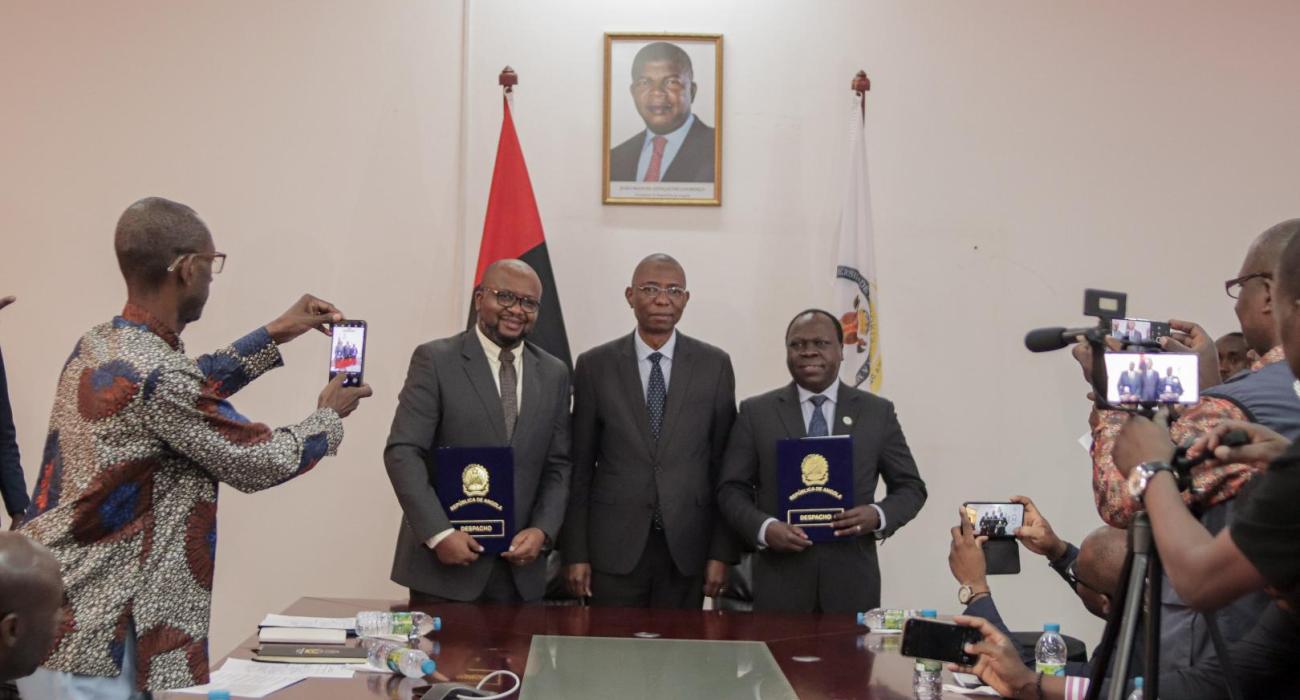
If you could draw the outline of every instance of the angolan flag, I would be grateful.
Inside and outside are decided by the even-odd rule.
[[[537,324],[527,340],[562,360],[571,369],[572,363],[556,283],[550,262],[542,224],[528,173],[511,114],[511,94],[503,96],[504,114],[497,155],[487,208],[474,283],[476,288],[481,283],[485,269],[492,263],[500,259],[518,258],[529,264],[541,278],[543,292]],[[477,318],[471,303],[468,327],[472,328]]]

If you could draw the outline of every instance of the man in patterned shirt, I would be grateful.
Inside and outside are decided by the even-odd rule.
[[[324,331],[344,316],[330,304],[306,295],[279,318],[214,353],[192,360],[185,355],[179,334],[201,315],[213,276],[222,270],[225,256],[216,251],[208,228],[189,207],[156,197],[131,204],[117,223],[114,249],[129,292],[122,314],[81,337],[61,373],[36,486],[21,531],[48,547],[62,564],[66,595],[63,623],[53,652],[33,676],[18,682],[24,698],[115,698],[208,682],[208,634],[216,539],[217,484],[223,481],[246,493],[269,488],[309,471],[322,457],[335,452],[343,436],[342,421],[370,391],[369,387],[344,388],[341,374],[320,394],[317,410],[300,423],[275,430],[239,415],[226,398],[283,361],[277,347],[314,328]]]
[[[1229,297],[1236,299],[1235,310],[1248,345],[1262,358],[1250,370],[1220,384],[1215,342],[1199,325],[1173,320],[1170,327],[1189,338],[1187,347],[1172,338],[1160,339],[1165,350],[1192,350],[1200,356],[1201,399],[1170,425],[1174,441],[1179,444],[1206,433],[1224,421],[1259,422],[1290,438],[1300,438],[1300,400],[1292,386],[1294,380],[1286,364],[1270,306],[1274,289],[1273,272],[1285,246],[1300,230],[1300,219],[1281,222],[1259,235],[1250,246],[1237,276],[1224,284]],[[1104,520],[1115,527],[1127,527],[1140,505],[1129,494],[1127,478],[1115,467],[1116,439],[1129,414],[1121,411],[1093,411],[1093,484],[1098,510]],[[1213,656],[1207,621],[1178,597],[1166,579],[1162,595],[1161,670],[1198,665]],[[1258,464],[1236,463],[1197,466],[1192,472],[1193,487],[1183,497],[1205,527],[1214,534],[1232,521],[1233,499],[1252,476],[1261,470]],[[1253,626],[1270,601],[1260,592],[1242,597],[1215,613],[1225,640],[1231,644]],[[1085,346],[1074,351],[1088,374],[1092,362]]]

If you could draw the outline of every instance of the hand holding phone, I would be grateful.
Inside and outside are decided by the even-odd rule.
[[[908,618],[904,624],[900,652],[903,656],[955,663],[965,666],[973,665],[978,658],[965,652],[965,645],[977,643],[983,639],[979,629],[954,623],[926,618]]]

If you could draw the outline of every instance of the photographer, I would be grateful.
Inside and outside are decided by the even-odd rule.
[[[1015,495],[1010,501],[1025,506],[1024,525],[1015,532],[1016,539],[1032,552],[1046,558],[1050,566],[1070,586],[1089,612],[1104,619],[1108,616],[1118,587],[1127,550],[1125,532],[1104,525],[1087,536],[1079,549],[1059,538],[1029,498]],[[986,559],[981,544],[988,538],[975,536],[967,518],[963,516],[959,525],[951,529],[952,541],[949,557],[950,570],[961,586],[958,599],[967,606],[962,614],[986,619],[1004,635],[1011,636],[993,599],[986,577]],[[1027,665],[1034,662],[1034,647],[1030,645],[1018,647],[1019,658]],[[1068,663],[1065,672],[1074,675],[1088,675],[1087,663]]]
[[[1227,294],[1236,300],[1235,309],[1246,341],[1262,358],[1251,371],[1220,385],[1216,349],[1208,334],[1197,324],[1176,320],[1169,322],[1181,339],[1163,338],[1160,343],[1165,350],[1194,351],[1199,357],[1201,387],[1214,387],[1201,392],[1200,400],[1170,425],[1173,439],[1181,443],[1209,432],[1222,422],[1248,420],[1261,423],[1289,437],[1300,436],[1300,399],[1292,388],[1293,379],[1285,366],[1270,308],[1273,286],[1273,272],[1282,251],[1300,229],[1300,219],[1272,226],[1251,243],[1237,277],[1225,283]],[[1126,527],[1141,506],[1131,497],[1127,477],[1116,465],[1121,448],[1115,442],[1129,415],[1122,411],[1094,410],[1090,420],[1093,426],[1094,493],[1100,515],[1113,526]],[[1165,582],[1162,598],[1161,665],[1164,670],[1201,663],[1214,656],[1206,622]],[[1221,463],[1192,469],[1192,487],[1184,501],[1195,510],[1202,525],[1211,532],[1219,532],[1232,521],[1232,500],[1261,465],[1246,463]],[[1242,637],[1268,605],[1267,596],[1253,593],[1231,603],[1215,614],[1224,639],[1230,643]],[[1091,350],[1079,345],[1074,352],[1084,367],[1085,377],[1091,380]]]

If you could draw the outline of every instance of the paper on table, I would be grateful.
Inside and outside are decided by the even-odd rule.
[[[248,669],[253,673],[267,676],[271,675],[322,678],[336,678],[349,679],[353,677],[353,667],[361,664],[304,664],[254,661],[241,659],[228,659],[223,669],[232,664],[236,664],[235,668],[242,670]]]
[[[232,697],[261,698],[306,679],[305,675],[287,675],[283,673],[260,673],[248,666],[257,665],[245,660],[229,659],[222,668],[210,674],[210,680],[208,684],[188,688],[176,689],[178,693],[205,695],[210,691],[220,689],[229,691]]]
[[[335,629],[352,630],[356,628],[356,618],[331,618],[298,616],[275,614],[267,614],[258,626],[265,627]]]
[[[1000,696],[999,693],[989,686],[980,686],[973,688],[966,688],[961,686],[950,684],[943,684],[943,691],[964,695],[975,695]]]

